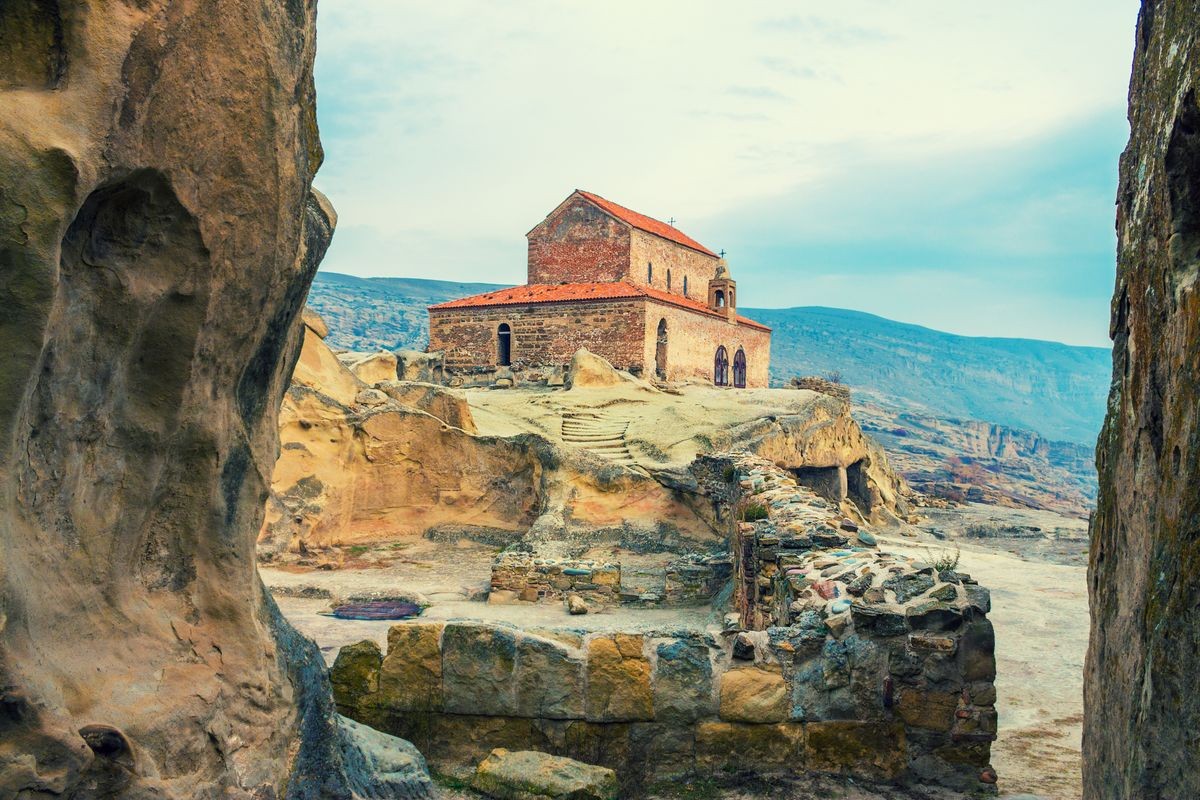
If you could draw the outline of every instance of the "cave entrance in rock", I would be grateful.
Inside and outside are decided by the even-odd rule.
[[[655,371],[658,378],[662,380],[666,380],[667,374],[667,365],[668,331],[665,318],[660,320],[657,327],[655,361]]]
[[[870,514],[874,505],[872,494],[870,490],[866,459],[860,459],[849,466],[846,470],[847,479],[846,484],[847,496],[865,516]]]
[[[835,503],[839,503],[847,497],[846,473],[839,466],[815,467],[801,467],[790,470],[798,483],[811,489],[826,500]]]
[[[511,355],[512,333],[510,326],[506,323],[499,324],[497,335],[497,364],[500,366],[511,366]]]

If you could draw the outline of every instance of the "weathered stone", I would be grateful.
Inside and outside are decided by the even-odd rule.
[[[516,663],[517,635],[514,631],[498,627],[487,627],[477,624],[452,622],[447,624],[442,635],[443,703],[446,711],[464,714],[487,714],[501,716],[517,715],[514,674]]]
[[[589,765],[572,759],[530,751],[513,751],[497,748],[478,767],[472,780],[472,787],[486,795],[504,800],[537,800],[559,798],[574,800],[616,800],[618,789],[616,773],[610,769]]]
[[[808,766],[813,769],[849,774],[872,775],[889,780],[898,776],[905,770],[907,749],[904,726],[900,723],[835,721],[807,723],[806,728],[806,750]]]
[[[781,674],[757,667],[745,667],[727,670],[721,675],[719,694],[719,715],[722,720],[730,722],[775,723],[784,721],[788,715],[789,700],[786,682]]]
[[[979,619],[965,626],[959,644],[959,655],[963,679],[967,681],[993,681],[996,675],[995,654],[995,637],[991,622],[985,619]]]
[[[553,719],[579,719],[584,717],[584,662],[581,653],[558,642],[523,634],[517,639],[516,701],[518,714],[522,716]]]
[[[872,634],[882,637],[887,637],[901,635],[908,631],[908,623],[904,615],[890,609],[871,606],[856,605],[851,607],[851,615],[856,629],[866,634]]]
[[[353,709],[367,696],[376,693],[379,688],[380,671],[383,658],[379,645],[374,640],[366,640],[340,648],[330,673],[330,677],[335,699],[340,709]]]
[[[959,704],[960,692],[952,692],[924,691],[907,687],[900,690],[896,708],[898,714],[909,726],[941,731],[949,731],[955,720],[955,713]]]
[[[600,636],[592,638],[588,644],[586,714],[587,720],[599,722],[650,720],[654,718],[654,710],[650,662],[642,656],[642,637],[618,634],[614,637]]]
[[[735,637],[732,650],[732,658],[739,660],[753,661],[755,658],[755,645],[753,640],[746,632],[741,632]]]
[[[903,574],[895,576],[884,581],[883,588],[892,590],[895,594],[897,603],[903,604],[933,588],[934,584],[933,578],[928,575],[918,573],[916,574]]]
[[[375,703],[381,707],[397,710],[441,710],[443,706],[441,636],[445,624],[438,622],[411,622],[389,628],[387,654],[383,660],[379,678],[379,696]]]
[[[765,772],[802,769],[805,761],[805,741],[804,726],[797,723],[765,724],[745,724],[733,722],[703,722],[696,727],[695,754],[697,767],[707,770],[753,770]]]
[[[709,649],[699,636],[658,643],[656,664],[653,678],[655,715],[658,720],[690,722],[703,717],[711,716],[715,712],[712,688],[712,667]]]

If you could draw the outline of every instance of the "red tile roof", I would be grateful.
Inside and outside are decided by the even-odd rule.
[[[514,287],[458,299],[431,306],[430,311],[532,304],[646,298],[696,312],[718,317],[725,317],[722,313],[712,310],[706,303],[690,298],[649,287],[622,282],[594,282],[596,283],[534,284]],[[770,332],[770,327],[738,315],[737,323]]]
[[[645,231],[716,258],[718,255],[670,225],[634,211],[590,192],[582,190],[576,190],[578,194],[596,205],[609,214],[640,230]]]

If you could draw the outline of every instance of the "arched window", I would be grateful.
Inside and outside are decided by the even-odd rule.
[[[746,375],[747,371],[746,356],[744,351],[740,346],[734,356],[733,365],[733,383],[736,388],[746,388]]]
[[[725,307],[725,293],[721,290],[717,290],[715,293],[715,305],[717,308],[721,308]]]
[[[688,295],[688,278],[685,274],[683,281],[683,295],[686,296]]]
[[[735,290],[730,287],[728,301],[730,307],[736,308]]]
[[[669,292],[672,287],[672,271],[668,268],[666,276],[666,287]]]
[[[658,322],[656,342],[655,368],[657,376],[662,380],[666,380],[667,374],[667,355],[668,337],[667,324],[665,318]]]
[[[717,348],[714,361],[714,384],[717,386],[727,386],[729,382],[729,361],[726,347],[722,345]]]
[[[653,282],[653,267],[652,262],[648,262],[647,271],[647,283],[652,284]]]
[[[511,366],[511,355],[512,333],[510,326],[506,323],[499,324],[497,335],[497,362],[499,366]]]

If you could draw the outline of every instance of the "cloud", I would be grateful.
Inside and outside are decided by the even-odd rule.
[[[337,206],[342,226],[323,268],[363,275],[404,275],[504,282],[519,278],[524,266],[524,234],[574,188],[590,188],[655,217],[674,216],[693,237],[735,251],[744,297],[770,286],[773,302],[803,305],[812,287],[786,279],[792,260],[769,261],[768,253],[821,252],[841,268],[944,269],[963,261],[968,241],[971,269],[980,275],[1045,258],[1073,263],[1094,256],[1096,230],[1111,238],[1111,208],[1097,209],[1094,189],[1071,188],[1054,157],[1038,163],[1049,190],[1005,179],[1023,171],[1006,153],[1027,153],[1077,120],[1121,120],[1137,0],[1014,0],[1002,7],[922,1],[847,0],[814,16],[781,17],[777,5],[733,5],[712,0],[579,4],[522,0],[518,7],[473,0],[442,4],[359,0],[323,4],[318,24],[318,113],[327,160],[316,181]],[[769,224],[746,226],[746,209],[769,209],[773,202],[792,213],[762,216]],[[918,306],[935,327],[945,311],[935,295]],[[885,251],[909,255],[890,262],[850,256]],[[1111,167],[1112,152],[1087,151],[1086,157]],[[1107,292],[1112,282],[1100,275],[1088,291]]]

